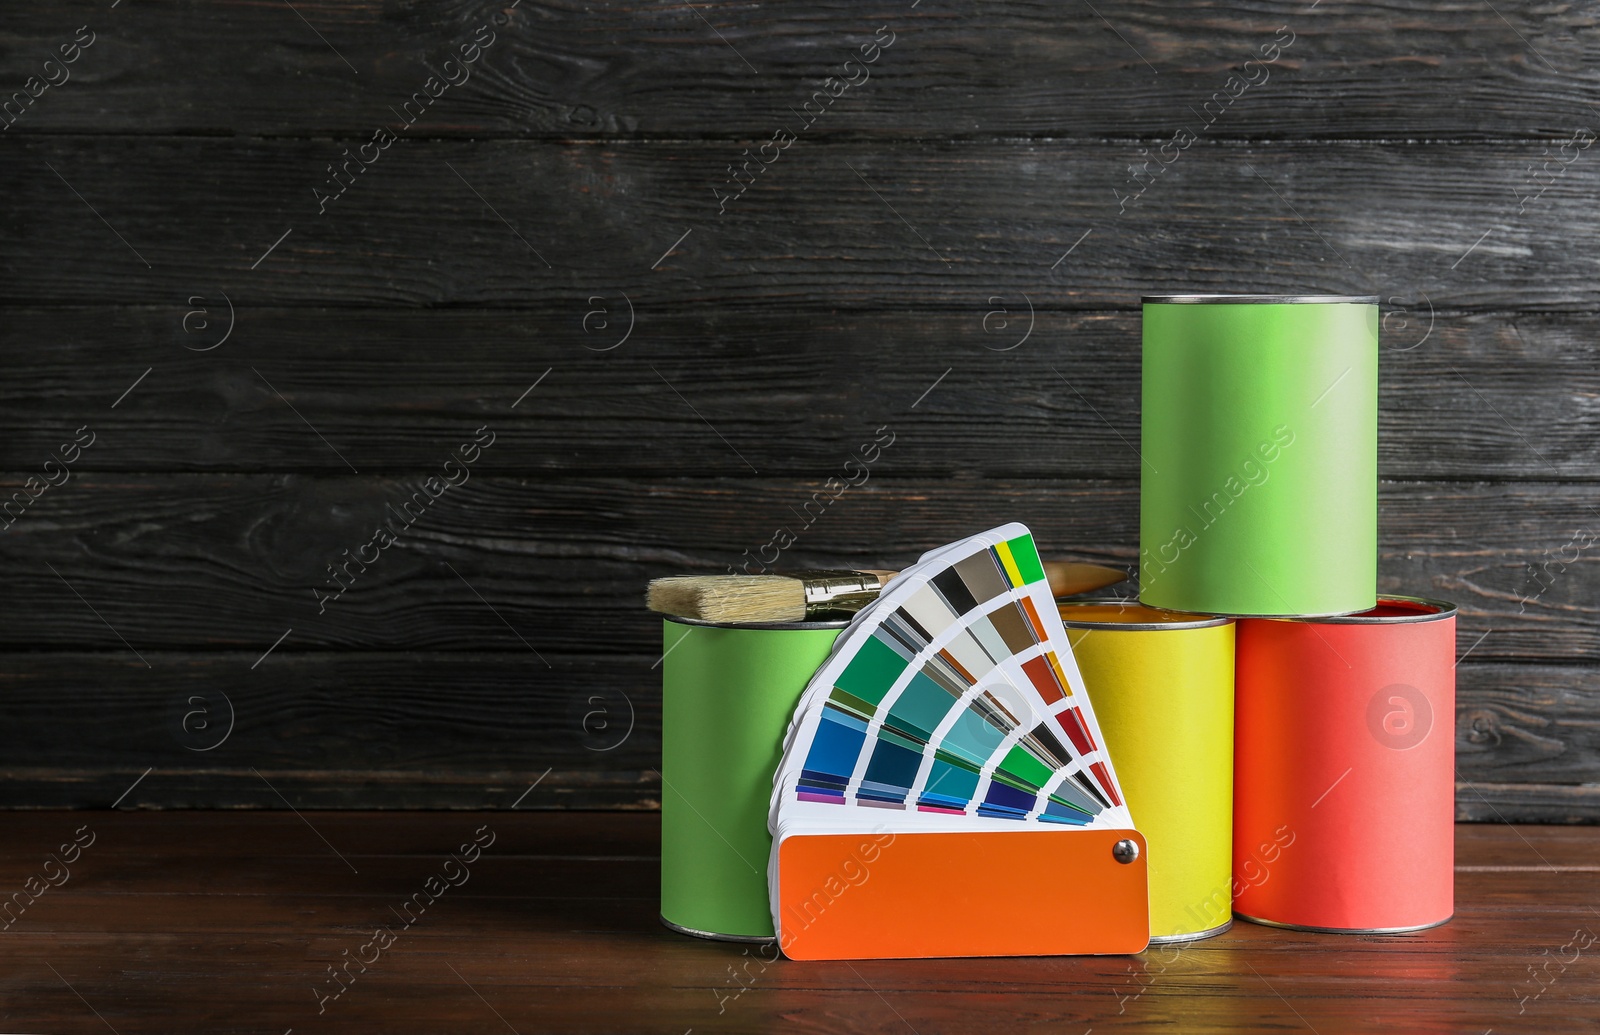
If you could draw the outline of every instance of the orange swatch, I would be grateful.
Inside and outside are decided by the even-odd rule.
[[[778,940],[783,954],[798,960],[975,956],[1136,953],[1147,947],[1149,936],[1145,843],[1134,829],[798,834],[783,839],[779,848]],[[1138,845],[1138,857],[1130,863],[1117,862],[1112,849],[1123,839]]]

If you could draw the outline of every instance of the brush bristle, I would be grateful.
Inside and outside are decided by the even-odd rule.
[[[803,620],[806,614],[805,587],[800,579],[781,576],[680,576],[651,580],[646,603],[651,609],[661,613],[713,622],[786,622]]]
[[[680,576],[654,579],[649,583],[647,595],[647,607],[655,612],[681,617],[691,617],[696,611],[695,602],[698,597],[693,585],[699,581],[697,577]]]

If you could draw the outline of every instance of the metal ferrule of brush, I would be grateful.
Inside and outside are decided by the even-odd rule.
[[[883,579],[874,573],[831,570],[810,570],[788,573],[793,577],[801,580],[804,586],[806,610],[808,615],[832,612],[855,612],[876,600],[883,586]]]

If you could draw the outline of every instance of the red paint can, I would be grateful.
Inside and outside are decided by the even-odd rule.
[[[1346,616],[1309,619],[1240,619],[1237,623],[1233,912],[1241,919],[1282,927],[1346,933],[1394,933],[1446,923],[1453,913],[1455,605],[1408,597],[1381,597],[1374,609]]]

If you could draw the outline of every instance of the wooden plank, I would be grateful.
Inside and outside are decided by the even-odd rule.
[[[409,957],[431,960],[469,956],[472,938],[519,940],[529,952],[556,958],[584,956],[597,935],[623,935],[652,943],[664,958],[658,975],[666,987],[696,978],[694,953],[669,953],[671,941],[682,938],[655,922],[660,876],[656,857],[615,863],[587,861],[591,871],[558,860],[496,857],[490,850],[471,866],[467,883],[452,888],[403,932],[394,912],[441,870],[446,851],[429,860],[365,860],[363,871],[352,873],[333,858],[290,862],[275,854],[237,867],[205,896],[169,890],[147,877],[123,881],[100,879],[111,862],[87,857],[72,867],[68,894],[45,893],[6,933],[29,950],[24,958],[58,945],[92,967],[110,966],[118,949],[189,965],[201,963],[194,944],[251,926],[263,944],[252,954],[258,979],[265,985],[291,984],[324,970],[386,922]],[[1600,892],[1600,877],[1591,869],[1546,871],[1468,866],[1456,876],[1459,910],[1448,929],[1405,940],[1406,951],[1420,964],[1453,960],[1489,964],[1508,952],[1538,955],[1550,933],[1568,926],[1556,945],[1572,936],[1563,899]],[[1393,939],[1350,940],[1309,932],[1273,932],[1240,922],[1228,939],[1235,951],[1272,945],[1309,965],[1324,964],[1332,988],[1353,979],[1335,968],[1383,958],[1396,947]],[[530,975],[490,964],[480,972],[492,982],[550,990],[624,984],[626,959],[601,957],[584,973],[552,968]],[[1007,982],[1019,994],[1104,992],[1105,970],[1091,966],[1065,967],[1037,964],[1019,969]],[[899,991],[925,993],[960,977],[956,961],[932,961],[889,977]],[[810,968],[786,968],[769,986],[803,992],[828,987]],[[1520,922],[1524,933],[1496,949],[1458,931],[1497,927]],[[1228,977],[1227,953],[1210,953],[1186,959],[1191,976]],[[197,883],[218,877],[203,860],[183,860],[184,870]],[[1505,994],[1499,986],[1460,993],[1486,1003]],[[478,830],[497,817],[468,814]],[[302,826],[290,843],[315,837]],[[285,888],[294,885],[317,889],[295,896]],[[1500,840],[1521,844],[1503,825]],[[543,882],[529,887],[528,872],[537,871]],[[163,852],[151,860],[173,865]]]
[[[257,929],[263,950],[253,954],[260,976],[274,984],[314,973],[385,921],[399,934],[391,907],[397,907],[441,869],[446,851],[429,860],[366,859],[365,872],[352,873],[326,852],[320,861],[272,854],[228,873],[224,884],[205,896],[173,890],[147,878],[103,881],[104,858],[72,866],[71,895],[43,895],[6,934],[35,952],[54,944],[97,966],[111,963],[117,950],[163,955],[166,960],[195,962],[195,942],[249,925]],[[529,950],[557,957],[583,956],[596,935],[617,934],[651,941],[666,959],[660,973],[668,986],[691,978],[680,972],[696,962],[692,952],[666,954],[681,937],[655,921],[660,875],[657,857],[611,863],[589,859],[590,873],[560,859],[495,857],[491,850],[470,866],[468,882],[450,890],[403,934],[407,953],[433,959],[462,954],[473,938],[521,939]],[[1562,899],[1600,889],[1594,868],[1544,870],[1467,864],[1456,872],[1459,911],[1447,929],[1403,940],[1415,960],[1441,964],[1451,959],[1488,963],[1510,951],[1537,950],[1571,915]],[[1313,932],[1281,932],[1240,922],[1222,945],[1248,949],[1268,940],[1280,950],[1324,964],[1379,959],[1395,949],[1396,938],[1336,938]],[[553,969],[532,976],[489,965],[485,976],[546,989],[622,984],[623,959],[597,958],[587,974]],[[1007,979],[1012,989],[1037,993],[1094,991],[1107,975],[1091,966],[1062,969],[1033,964]],[[954,960],[930,960],[892,978],[900,991],[925,992],[960,976]],[[1456,931],[1481,929],[1519,921],[1524,932],[1497,949]],[[772,976],[773,986],[800,991],[826,988],[825,979],[805,967]],[[1227,975],[1226,953],[1188,958],[1192,974]],[[203,861],[182,860],[196,882],[215,876]],[[1498,840],[1525,849],[1512,831],[1500,824]],[[478,830],[498,817],[463,813]],[[1504,994],[1495,988],[1462,992],[1486,1000]],[[315,838],[302,824],[289,843]],[[1574,828],[1588,834],[1588,850],[1594,851],[1594,828]],[[297,896],[284,887],[292,882],[308,889]],[[544,881],[529,886],[528,872],[537,871]],[[492,893],[474,890],[492,880],[498,885]],[[160,851],[151,860],[173,865]]]
[[[19,347],[0,362],[0,470],[37,471],[80,426],[97,436],[74,470],[323,471],[436,469],[471,430],[488,425],[497,439],[473,466],[477,472],[588,473],[653,477],[707,473],[848,477],[843,463],[877,437],[894,437],[876,470],[897,477],[982,471],[992,476],[1139,478],[1140,316],[1134,311],[1040,313],[1028,341],[1004,352],[1029,326],[1021,309],[1006,336],[994,303],[966,313],[700,313],[642,317],[637,336],[610,350],[629,329],[622,298],[533,313],[471,310],[238,309],[230,326],[223,298],[166,307],[10,310],[7,323]],[[1379,469],[1388,478],[1600,480],[1600,446],[1590,400],[1600,394],[1600,317],[1592,314],[1453,314],[1389,306],[1382,322]],[[127,342],[169,342],[146,358],[131,356]]]
[[[1600,60],[1600,41],[1580,8],[1513,4],[1445,5],[1398,8],[1364,2],[1308,11],[1305,6],[1226,3],[1184,10],[1144,0],[1099,9],[1020,1],[982,12],[826,0],[803,11],[709,2],[696,14],[681,7],[455,4],[296,4],[304,22],[277,5],[192,0],[71,16],[53,7],[21,11],[10,28],[0,80],[17,89],[87,20],[97,40],[16,123],[15,133],[91,132],[361,135],[400,121],[394,112],[435,73],[453,80],[411,132],[460,136],[770,136],[832,75],[854,79],[806,137],[1040,136],[1169,138],[1178,126],[1205,124],[1197,110],[1237,74],[1252,83],[1232,103],[1215,102],[1211,136],[1479,137],[1561,133],[1595,122],[1583,72]],[[495,36],[467,71],[440,66],[485,25]],[[876,35],[894,42],[866,67],[843,68]],[[1275,39],[1290,43],[1270,66],[1245,65]]]
[[[653,658],[549,655],[550,669],[532,654],[298,653],[281,648],[258,666],[256,655],[151,652],[151,668],[110,655],[5,655],[4,806],[150,807],[361,807],[410,801],[435,808],[516,807],[531,809],[612,807],[653,808],[659,805],[660,707]],[[69,736],[40,738],[37,725],[73,730]]]
[[[1458,666],[1457,760],[1459,783],[1457,798],[1463,817],[1497,820],[1496,808],[1531,822],[1571,822],[1576,815],[1594,815],[1600,800],[1600,771],[1590,767],[1600,763],[1600,714],[1587,703],[1600,693],[1600,673],[1588,667],[1505,664],[1473,664],[1469,661]]]
[[[397,518],[402,503],[425,493],[423,476],[153,475],[85,473],[40,496],[0,538],[14,606],[0,629],[0,649],[80,648],[125,652],[230,647],[257,657],[292,627],[285,652],[318,648],[496,650],[584,653],[610,648],[645,654],[659,650],[660,628],[640,604],[647,579],[667,574],[727,572],[732,567],[900,567],[926,550],[1010,519],[1027,522],[1048,556],[1134,567],[1138,487],[1130,483],[1070,480],[872,478],[833,497],[823,479],[539,479],[480,475]],[[1438,597],[1460,604],[1459,649],[1475,658],[1570,662],[1591,653],[1600,641],[1591,486],[1560,483],[1500,484],[1425,482],[1382,484],[1380,495],[1380,590]],[[386,521],[400,540],[380,551],[375,530]]]
[[[1337,990],[1304,990],[1309,980],[1268,970],[1265,975],[1233,974],[1221,986],[1207,975],[1169,984],[1167,994],[1141,993],[1143,972],[1122,958],[1113,972],[1082,980],[1093,990],[1019,993],[999,973],[1000,961],[982,961],[974,971],[989,979],[950,996],[937,989],[910,995],[893,989],[893,975],[905,969],[865,962],[851,984],[801,991],[769,987],[747,992],[720,1014],[718,1004],[733,995],[729,968],[743,964],[737,953],[704,948],[706,974],[694,988],[641,988],[636,980],[619,987],[533,991],[512,977],[479,989],[481,956],[463,968],[447,957],[418,960],[373,982],[361,997],[352,992],[318,1019],[309,982],[288,989],[249,978],[225,1004],[212,997],[193,1003],[183,1015],[210,1030],[245,1031],[229,1022],[243,1012],[296,1031],[333,1031],[345,1026],[405,1033],[483,1031],[502,1021],[513,1031],[635,1034],[643,1030],[749,1033],[780,1029],[801,1034],[852,1035],[902,1029],[969,1035],[1020,1030],[1000,1018],[1023,1017],[1030,1026],[1048,1025],[1063,1031],[1142,1032],[1163,1028],[1207,1035],[1297,1030],[1308,1023],[1320,1031],[1363,1031],[1390,1024],[1421,1035],[1451,1035],[1484,1029],[1484,1004],[1453,998],[1439,971],[1515,977],[1504,960],[1472,967],[1438,966],[1423,979],[1431,994],[1422,1000],[1387,983],[1381,993],[1353,978]],[[117,995],[122,1009],[113,1013],[120,1034],[169,1031],[172,1001],[183,998],[189,982],[235,976],[200,966],[153,985],[130,987],[108,966],[72,976],[75,984]],[[17,996],[37,1006],[16,1016],[28,1018],[79,1017],[84,1004],[41,967],[15,982]],[[1581,986],[1570,982],[1558,993],[1548,993],[1534,1016],[1587,1019],[1597,1012]],[[1514,997],[1489,1014],[1505,1025],[1520,1019]],[[1086,972],[1088,965],[1076,960],[1057,964],[1057,972]],[[1277,946],[1247,957],[1252,960],[1286,955]],[[1141,996],[1133,1007],[1118,1015],[1119,997]],[[851,982],[848,966],[840,963],[827,971]],[[450,976],[447,962],[461,970],[462,982]],[[1274,984],[1290,999],[1274,998]]]
[[[719,202],[733,145],[719,142],[566,143],[408,140],[380,151],[331,204],[318,199],[342,146],[324,140],[104,137],[0,140],[0,191],[11,203],[18,246],[0,255],[0,304],[61,306],[229,296],[238,308],[271,305],[544,307],[581,322],[588,297],[626,295],[640,315],[642,345],[654,313],[679,312],[930,308],[982,317],[994,296],[1043,309],[1127,307],[1148,290],[1335,292],[1432,299],[1453,309],[1596,310],[1600,289],[1590,267],[1590,201],[1600,188],[1600,161],[1581,148],[1537,199],[1517,200],[1540,144],[1496,143],[1406,147],[1354,142],[1194,143],[1161,168],[1130,173],[1142,146],[1131,143],[985,142],[816,143],[769,167],[740,198]]]
[[[4,1020],[17,1030],[84,1030],[103,1021],[122,1033],[194,1028],[227,1032],[370,1030],[432,1033],[510,1027],[518,1031],[879,1031],[907,1025],[919,1031],[978,1032],[1031,1029],[1217,1032],[1399,1030],[1434,1033],[1549,1026],[1600,1018],[1600,1005],[1583,958],[1545,966],[1538,984],[1527,975],[1596,924],[1589,908],[1600,876],[1585,867],[1530,873],[1501,866],[1530,839],[1593,857],[1596,833],[1496,826],[1458,832],[1458,916],[1445,927],[1392,938],[1321,935],[1240,924],[1215,940],[1128,956],[796,964],[754,955],[751,947],[687,938],[665,930],[655,919],[654,896],[616,893],[654,885],[655,859],[608,855],[654,831],[653,816],[608,816],[592,836],[579,817],[494,812],[315,816],[321,830],[352,848],[369,873],[314,866],[302,822],[287,814],[25,814],[0,849],[0,873],[25,879],[60,831],[92,818],[99,837],[64,885],[46,893],[6,935],[18,942],[17,962],[0,979],[7,994]],[[311,989],[387,920],[386,904],[431,872],[425,855],[388,856],[390,824],[404,828],[412,848],[452,843],[482,823],[498,834],[466,885],[451,891],[366,969],[350,968],[339,997],[320,1003]],[[501,854],[505,848],[560,844],[571,856]],[[244,844],[256,849],[254,859],[217,858]],[[572,868],[581,859],[600,860],[587,875]]]
[[[321,810],[315,827],[352,857],[387,860],[396,867],[406,860],[433,859],[457,846],[462,833],[487,822],[495,834],[492,856],[579,860],[638,860],[659,854],[659,824],[622,811],[566,811],[541,809],[530,798],[511,810],[509,800],[494,807],[461,812],[457,821],[426,811],[371,811]],[[81,822],[108,836],[122,860],[131,864],[143,857],[156,857],[178,839],[194,845],[206,842],[205,858],[237,861],[260,857],[256,839],[269,838],[277,847],[274,859],[328,859],[327,847],[310,836],[304,823],[287,810],[169,810],[158,818],[148,811],[126,807],[74,817],[52,809],[17,810],[7,815],[10,851],[23,853],[28,844],[49,847],[60,840],[63,820],[78,820],[67,825],[71,831]],[[1537,844],[1560,865],[1566,865],[1574,844],[1582,841],[1581,832],[1566,827],[1537,828]],[[528,894],[550,894],[549,888],[524,888]],[[154,875],[147,867],[138,871],[147,879]]]
[[[1459,821],[1504,823],[1511,822],[1564,824],[1600,822],[1600,793],[1591,776],[1586,784],[1578,785],[1535,783],[1457,783],[1456,814]]]
[[[149,653],[152,669],[111,653],[36,652],[0,654],[0,807],[132,807],[371,808],[659,808],[660,716],[657,655],[549,655],[551,670],[523,653],[296,652],[282,648],[252,670],[253,653]],[[1600,668],[1475,662],[1460,664],[1456,726],[1458,816],[1480,821],[1598,822],[1600,807]],[[1570,856],[1558,842],[1540,849],[1559,861]],[[384,841],[385,855],[418,850]],[[357,828],[350,838],[370,841],[373,832]]]

